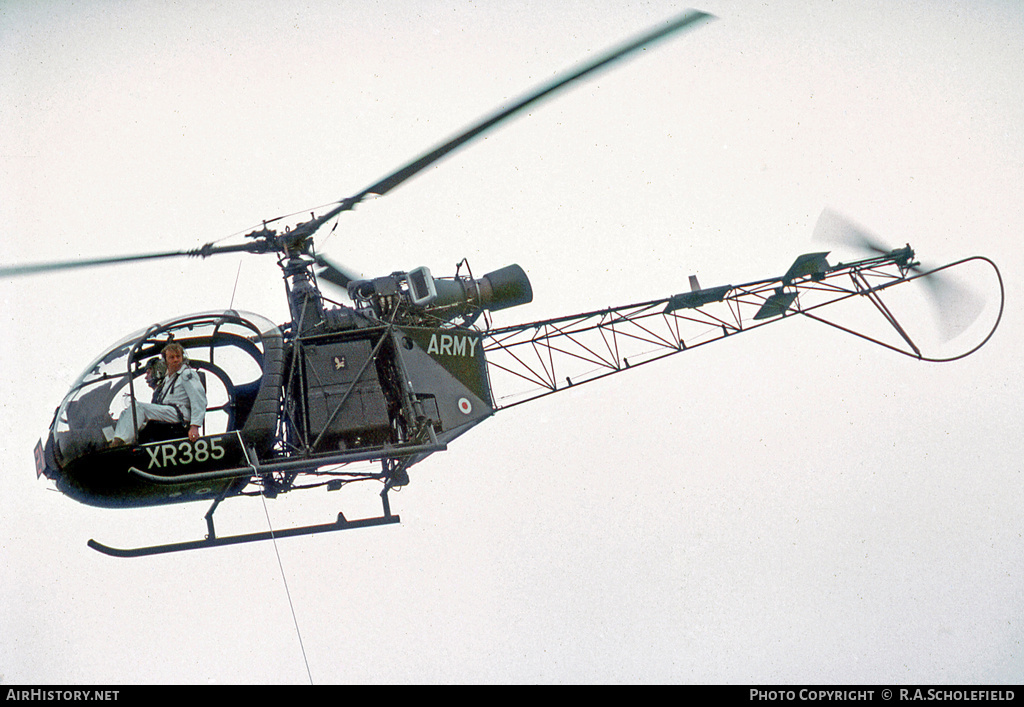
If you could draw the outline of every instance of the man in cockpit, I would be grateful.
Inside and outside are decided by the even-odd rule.
[[[166,374],[162,383],[155,389],[152,403],[136,402],[135,407],[139,430],[149,421],[156,421],[188,425],[188,439],[193,442],[199,439],[207,404],[206,394],[198,375],[185,361],[183,346],[171,341],[162,350],[163,362],[166,366]],[[115,447],[134,443],[136,430],[132,411],[129,407],[119,417],[110,446]],[[147,367],[147,381],[150,371]]]
[[[145,377],[146,383],[153,391],[154,399],[158,393],[158,390],[162,385],[166,378],[167,367],[162,358],[163,357],[154,357],[147,363]]]

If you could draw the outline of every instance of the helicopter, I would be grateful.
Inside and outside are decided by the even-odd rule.
[[[280,227],[277,219],[264,221],[233,245],[208,244],[189,250],[0,268],[0,275],[9,277],[144,260],[240,253],[275,256],[282,273],[291,319],[279,325],[257,314],[229,309],[191,314],[155,323],[120,339],[94,359],[72,385],[34,451],[37,474],[77,501],[106,508],[141,507],[201,501],[210,503],[205,539],[123,550],[89,540],[89,547],[113,556],[132,557],[396,523],[401,519],[391,511],[389,492],[409,483],[409,470],[497,412],[797,315],[819,321],[922,361],[953,360],[973,353],[992,337],[1002,313],[980,343],[955,357],[928,356],[882,299],[897,286],[917,280],[934,284],[947,271],[974,263],[991,267],[1003,292],[998,268],[985,257],[968,258],[934,269],[922,268],[910,246],[892,249],[877,244],[859,228],[831,211],[823,212],[819,231],[837,233],[873,252],[871,256],[847,263],[830,263],[826,251],[800,255],[784,274],[737,285],[704,287],[692,276],[688,291],[653,300],[509,326],[494,326],[490,315],[531,302],[534,294],[526,270],[515,264],[475,277],[464,260],[452,277],[436,277],[426,266],[369,279],[360,279],[318,251],[314,239],[324,227],[369,198],[383,196],[454,151],[544,99],[629,56],[714,18],[695,10],[651,30],[536,89],[354,195],[337,202],[294,226]],[[274,497],[297,489],[338,489],[357,480],[381,483],[381,516],[349,520],[340,512],[335,522],[226,537],[216,535],[213,517],[220,502],[238,496]],[[147,367],[171,341],[180,345],[202,381],[209,401],[201,437],[190,441],[179,426],[137,425]],[[896,335],[892,342],[847,328],[825,316],[824,307],[867,300]],[[123,403],[138,428],[135,444],[110,447],[113,424]],[[350,305],[331,300],[327,290],[339,286]]]

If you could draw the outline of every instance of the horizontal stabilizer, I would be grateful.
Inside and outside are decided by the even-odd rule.
[[[830,252],[820,252],[800,255],[794,262],[786,273],[782,278],[784,284],[791,284],[794,279],[807,276],[823,276],[828,271],[829,267],[826,257]]]
[[[780,288],[773,294],[767,298],[762,306],[754,316],[754,320],[761,320],[784,314],[796,298],[798,293],[795,291],[788,292],[784,291]]]
[[[696,308],[708,303],[722,301],[724,300],[726,295],[733,286],[730,285],[716,287],[696,290],[691,292],[678,294],[670,298],[664,311],[666,313],[687,308]]]

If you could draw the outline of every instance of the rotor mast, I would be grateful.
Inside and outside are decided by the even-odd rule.
[[[250,232],[245,237],[251,241],[236,249],[254,253],[278,252],[280,256],[278,262],[284,276],[291,318],[297,335],[308,333],[320,327],[325,318],[324,299],[317,285],[313,266],[319,261],[314,254],[313,234],[327,221],[339,213],[340,209],[336,207],[319,217],[312,214],[309,220],[279,234],[276,230],[270,229],[264,224],[262,229]],[[223,252],[218,248],[214,248],[213,252]]]

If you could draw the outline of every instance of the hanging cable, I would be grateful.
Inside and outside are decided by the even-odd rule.
[[[261,495],[264,509],[270,531],[282,578],[294,624],[310,685],[314,684],[305,651],[298,623],[282,563],[278,549],[274,532],[270,520],[265,498]]]

